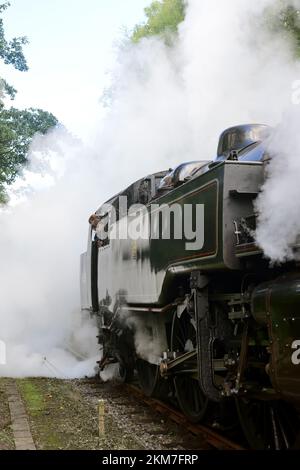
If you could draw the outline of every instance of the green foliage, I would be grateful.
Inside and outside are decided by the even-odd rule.
[[[281,11],[280,21],[284,30],[290,35],[291,35],[294,42],[297,55],[300,56],[300,10],[293,7],[294,6],[290,6]]]
[[[30,143],[34,134],[38,133],[45,134],[49,129],[58,124],[57,120],[52,114],[40,109],[35,109],[31,108],[23,110],[19,110],[13,107],[6,109],[1,99],[5,96],[15,99],[16,90],[3,79],[0,77],[0,203],[6,202],[5,187],[13,182],[27,160],[27,155]],[[27,71],[28,67],[26,61],[23,51],[23,45],[27,43],[27,39],[24,37],[14,38],[10,41],[6,40],[2,18],[0,18],[0,59],[6,64],[10,64],[16,69],[22,72]],[[0,4],[0,15],[9,7],[9,3]]]
[[[57,125],[58,121],[51,113],[38,109],[29,108],[22,111],[12,107],[8,109],[2,109],[0,113],[0,201],[3,203],[4,187],[13,182],[27,160],[28,149],[33,136],[37,133],[45,134],[51,128]]]
[[[4,62],[6,64],[10,64],[14,66],[17,70],[22,71],[27,71],[28,69],[22,46],[28,43],[27,37],[22,37],[14,38],[9,41],[6,40],[4,31],[3,20],[4,19],[0,18],[0,57]],[[0,14],[10,5],[7,1],[6,3],[0,5]]]
[[[153,1],[149,7],[145,8],[145,14],[147,18],[146,22],[140,25],[136,25],[133,31],[131,39],[135,43],[139,42],[142,38],[152,36],[162,36],[167,43],[170,43],[172,35],[177,32],[178,24],[184,20],[185,14],[185,4],[184,0],[162,0],[160,1]]]
[[[0,79],[0,109],[2,109],[3,105],[1,101],[2,98],[4,98],[5,94],[11,98],[9,99],[14,99],[17,92],[18,91],[5,80],[4,79]]]
[[[9,184],[13,179],[15,163],[13,157],[11,150],[11,143],[13,140],[13,133],[7,128],[0,125],[0,203],[5,203],[6,201],[5,189],[4,188],[5,184]]]
[[[287,0],[277,0],[272,7],[266,10],[266,14],[267,26],[272,32],[281,36],[285,36],[294,43],[295,56],[300,57],[300,10],[291,5],[287,5]]]

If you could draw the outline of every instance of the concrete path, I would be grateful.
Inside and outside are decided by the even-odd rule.
[[[36,450],[36,449],[31,433],[28,420],[27,414],[21,397],[15,382],[11,381],[6,387],[6,391],[8,399],[11,418],[13,434],[14,435],[15,447],[16,450]]]

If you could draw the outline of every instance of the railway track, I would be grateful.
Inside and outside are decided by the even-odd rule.
[[[188,421],[184,415],[180,411],[168,404],[159,400],[145,396],[140,388],[132,384],[125,384],[124,387],[138,399],[142,401],[154,410],[171,420],[193,435],[205,440],[212,448],[220,450],[245,450],[242,446],[225,437],[221,434],[214,431],[208,427],[200,424],[194,424]]]
[[[113,384],[105,383],[95,379],[83,381],[90,386],[89,394],[96,400],[101,397],[105,399],[107,404],[107,411],[118,423],[126,434],[130,428],[138,438],[146,434],[149,438],[145,440],[141,439],[141,443],[148,449],[157,450],[158,446],[163,449],[182,450],[245,450],[241,445],[233,441],[210,427],[200,424],[194,424],[188,421],[186,417],[180,411],[170,404],[157,399],[146,396],[140,388],[135,383],[131,384],[123,384],[117,383]]]

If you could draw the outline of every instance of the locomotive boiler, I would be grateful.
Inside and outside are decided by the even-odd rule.
[[[135,372],[145,394],[175,399],[186,416],[195,422],[208,419],[221,428],[234,426],[236,415],[250,446],[254,448],[277,449],[297,446],[300,400],[300,271],[296,260],[278,266],[271,264],[255,241],[256,216],[255,201],[265,179],[269,159],[264,142],[271,130],[266,126],[255,124],[232,127],[224,131],[219,140],[217,156],[214,160],[183,163],[174,169],[149,175],[137,181],[102,205],[91,218],[87,251],[81,255],[81,308],[91,311],[97,319],[102,355],[99,365],[101,370],[111,363],[118,363],[120,378],[130,380]]]

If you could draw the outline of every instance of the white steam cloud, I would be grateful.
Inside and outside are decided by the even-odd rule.
[[[266,179],[256,205],[258,212],[258,225],[256,233],[257,242],[263,248],[265,255],[273,261],[278,263],[297,258],[298,254],[292,249],[299,240],[300,228],[300,146],[300,135],[299,131],[300,117],[300,107],[294,106],[294,108],[288,111],[284,117],[282,123],[276,127],[272,136],[267,143],[267,151],[272,158],[266,167]]]
[[[180,27],[176,45],[171,49],[155,38],[146,39],[121,51],[114,72],[113,101],[107,116],[98,123],[98,131],[87,149],[61,130],[53,132],[44,138],[38,137],[34,142],[31,153],[31,172],[26,179],[35,190],[26,191],[23,201],[0,214],[0,338],[7,345],[7,366],[0,365],[0,375],[36,375],[79,376],[92,373],[97,356],[96,329],[92,323],[79,321],[79,255],[85,248],[88,216],[108,197],[145,174],[167,168],[183,161],[214,159],[219,134],[225,127],[246,122],[259,122],[279,126],[269,148],[276,157],[270,167],[270,175],[259,201],[260,220],[257,239],[270,258],[281,260],[290,255],[289,248],[300,228],[296,222],[300,202],[298,184],[300,143],[296,128],[300,122],[298,112],[284,114],[291,101],[292,83],[300,77],[300,64],[293,57],[288,39],[270,35],[261,25],[264,8],[273,4],[273,0],[254,2],[247,0],[216,1],[204,0],[189,0],[186,19]],[[46,184],[40,184],[40,179],[32,175],[33,170],[40,171],[45,151],[47,168],[42,167]]]

